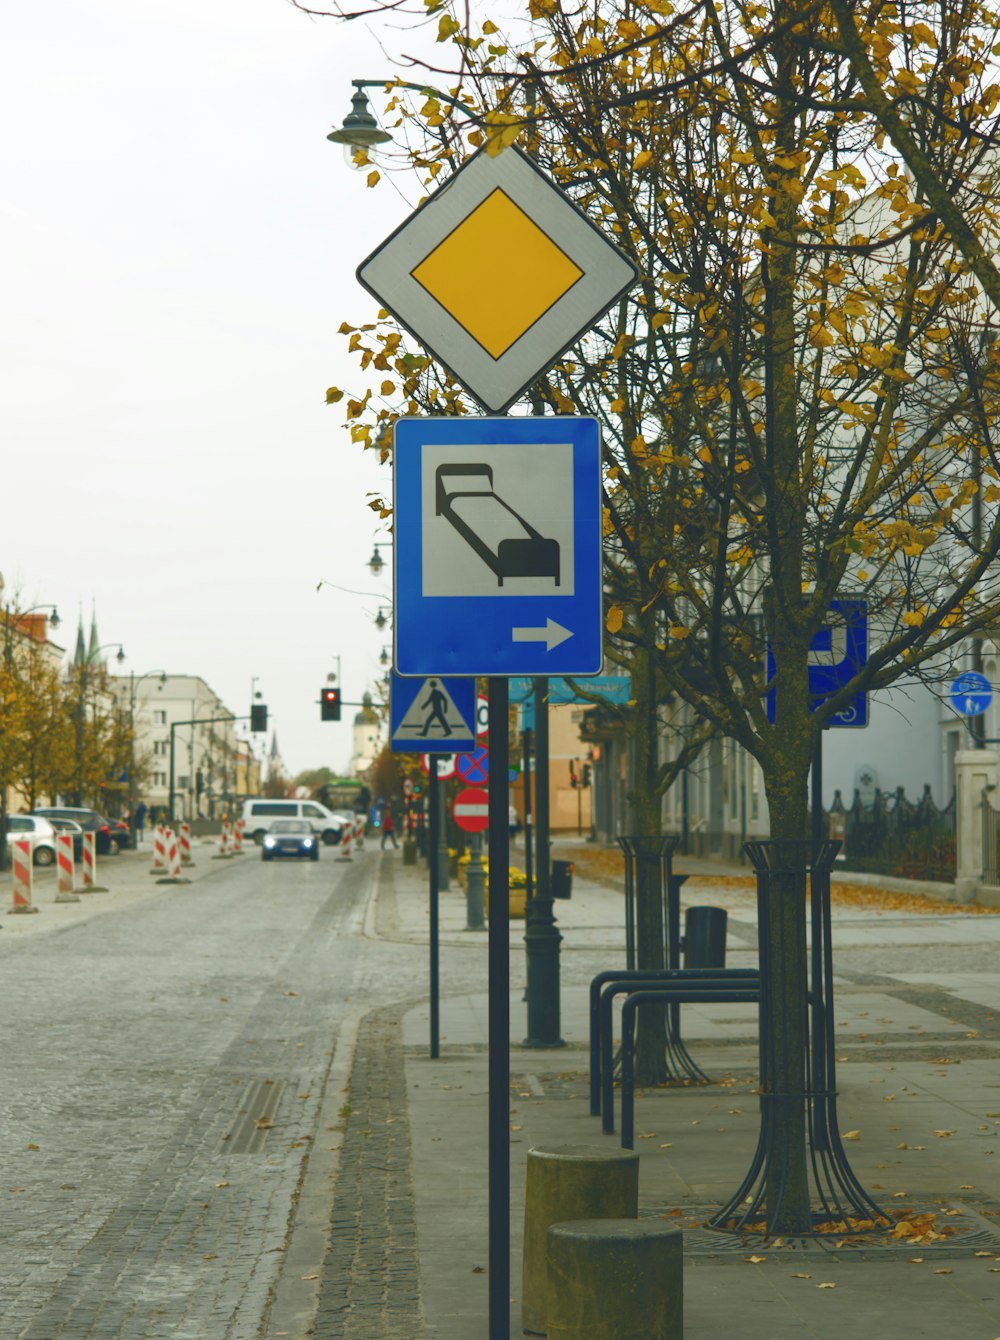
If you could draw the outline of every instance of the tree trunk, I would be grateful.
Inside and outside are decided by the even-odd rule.
[[[764,997],[769,1092],[763,1100],[769,1105],[765,1179],[768,1234],[807,1232],[812,1226],[807,1166],[806,1077],[806,1053],[808,1033],[806,920],[807,916],[805,859],[807,830],[806,779],[799,770],[783,769],[778,776],[766,779],[772,842],[779,845],[771,850],[767,912],[758,932],[765,942],[772,989]]]

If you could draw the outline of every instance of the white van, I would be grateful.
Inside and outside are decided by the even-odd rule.
[[[296,800],[252,798],[245,801],[243,808],[244,831],[257,845],[261,845],[272,821],[279,818],[292,818],[305,820],[326,845],[338,845],[346,820],[315,800]]]

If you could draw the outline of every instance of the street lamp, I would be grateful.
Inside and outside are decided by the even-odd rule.
[[[380,550],[381,547],[392,547],[390,542],[384,541],[374,543],[373,552],[367,564],[373,576],[378,577],[380,576],[385,566],[385,562],[381,555]]]
[[[350,166],[354,166],[354,155],[358,149],[371,149],[391,142],[392,137],[379,127],[375,118],[370,111],[363,88],[377,86],[372,81],[353,81],[355,90],[351,100],[351,110],[346,116],[340,129],[332,131],[326,136],[329,141],[342,145],[345,158]]]
[[[379,607],[377,614],[374,620],[375,626],[381,631],[386,627],[389,621],[386,610],[382,607]]]
[[[446,102],[481,127],[485,121],[457,97],[428,85],[393,79],[373,80],[352,80],[355,92],[352,96],[352,106],[341,127],[329,133],[327,139],[342,146],[349,165],[354,166],[354,154],[359,150],[377,148],[392,141],[392,137],[380,127],[369,109],[368,100],[363,90],[367,88],[380,88],[384,90],[405,89]]]

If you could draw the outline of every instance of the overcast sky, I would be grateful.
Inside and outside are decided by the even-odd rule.
[[[390,63],[368,27],[307,18],[282,0],[47,0],[8,11],[0,54],[0,116],[5,131],[0,193],[1,373],[0,573],[22,607],[55,602],[64,621],[56,637],[71,649],[80,610],[88,627],[93,603],[102,642],[124,644],[126,670],[200,674],[234,712],[246,713],[255,676],[289,770],[348,762],[350,724],[320,724],[317,691],[340,661],[345,698],[355,700],[380,677],[379,652],[390,640],[373,626],[380,592],[389,604],[389,568],[377,583],[366,568],[379,525],[364,498],[390,482],[345,436],[341,409],[323,403],[327,385],[359,386],[337,326],[372,319],[375,307],[353,277],[356,266],[410,211],[396,189],[369,190],[325,136],[349,111],[350,79],[391,74]],[[321,578],[369,596],[316,587]]]

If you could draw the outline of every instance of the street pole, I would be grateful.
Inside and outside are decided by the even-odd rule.
[[[551,866],[549,848],[549,784],[548,679],[539,676],[535,681],[535,755],[537,834],[537,878],[535,895],[526,906],[525,946],[527,962],[527,1035],[522,1045],[529,1048],[547,1048],[565,1046],[560,1034],[560,946],[562,938],[557,928],[551,892]]]
[[[249,715],[239,716],[222,716],[222,717],[183,720],[171,723],[169,737],[170,744],[169,753],[169,782],[168,815],[170,825],[173,826],[174,820],[175,749],[175,731],[178,726],[213,725],[220,722],[234,722],[242,720],[250,720]],[[193,753],[192,761],[189,766],[193,767]],[[209,759],[211,767],[211,753]]]
[[[430,958],[429,972],[430,980],[430,1059],[438,1059],[440,1052],[439,1039],[439,909],[440,865],[438,859],[432,859],[429,864]],[[431,849],[433,853],[437,852],[442,816],[437,754],[431,753],[429,757],[429,774]]]
[[[524,781],[525,847],[526,904],[530,903],[534,895],[533,844],[532,803],[531,793],[532,779],[531,729],[525,729],[522,734],[522,773]]]
[[[508,717],[509,684],[505,678],[489,677],[489,718],[490,762],[488,788],[489,828],[488,1024],[489,1114],[488,1118],[489,1276],[489,1340],[510,1340],[510,1234],[509,1059],[510,1037],[509,1004],[509,878],[508,774],[509,768]]]

